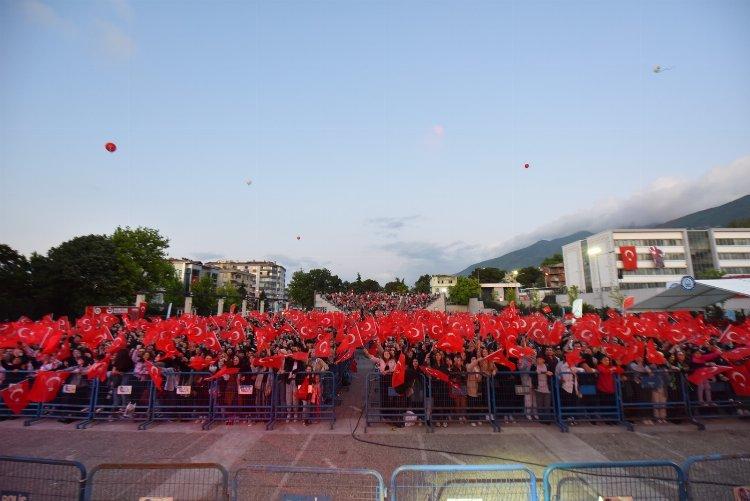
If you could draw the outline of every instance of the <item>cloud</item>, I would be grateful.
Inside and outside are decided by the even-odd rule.
[[[299,269],[307,269],[322,268],[330,266],[333,262],[329,261],[322,261],[308,257],[300,257],[296,258],[283,254],[270,254],[265,256],[266,259],[274,261],[284,266],[288,272],[295,271]]]
[[[73,34],[76,30],[72,23],[62,17],[50,6],[38,0],[25,0],[21,3],[21,7],[28,19],[33,22],[55,29],[59,30],[67,34]]]
[[[397,241],[381,245],[381,249],[391,253],[398,258],[400,264],[398,276],[404,275],[411,280],[424,273],[434,274],[439,273],[453,273],[458,269],[465,267],[465,263],[474,262],[488,250],[480,245],[456,241],[448,243],[438,243],[423,241]]]
[[[190,258],[204,262],[213,261],[224,258],[225,254],[208,251],[195,251],[197,252],[192,252],[188,254]]]
[[[377,233],[394,239],[397,235],[397,232],[406,226],[412,221],[419,219],[421,215],[409,215],[411,216],[389,217],[379,217],[366,219],[365,223],[377,228]]]
[[[98,37],[101,43],[100,45],[107,55],[114,57],[125,59],[129,58],[135,52],[135,44],[132,38],[119,27],[108,21],[97,19],[95,25]]]

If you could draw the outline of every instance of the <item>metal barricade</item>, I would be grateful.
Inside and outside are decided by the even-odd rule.
[[[239,468],[234,475],[234,501],[294,501],[298,500],[341,501],[383,501],[385,493],[383,478],[377,471],[366,469],[345,469],[264,465],[253,465]]]
[[[216,390],[217,395],[214,402],[213,415],[214,420],[226,420],[227,422],[244,421],[251,423],[260,422],[266,423],[266,428],[270,430],[273,420],[273,411],[275,379],[274,373],[269,371],[265,372],[255,372],[241,373],[231,377],[228,381],[220,381]]]
[[[705,389],[691,383],[685,377],[685,385],[688,396],[688,403],[691,416],[699,423],[703,419],[737,417],[739,409],[750,410],[750,404],[745,397],[741,397],[736,395],[730,383],[721,375],[706,382],[709,388]]]
[[[398,468],[392,473],[390,485],[390,501],[445,501],[453,499],[474,500],[537,501],[536,477],[530,469],[519,465],[406,465]]]
[[[298,372],[293,381],[287,379],[287,375],[275,375],[275,392],[273,418],[270,428],[272,428],[275,422],[288,422],[299,421],[307,423],[329,421],[332,430],[335,421],[336,389],[334,374],[328,370],[323,372]]]
[[[499,371],[492,380],[492,393],[494,397],[492,405],[494,421],[500,426],[505,422],[513,420],[520,420],[537,421],[549,424],[555,422],[555,409],[553,404],[554,394],[554,377],[544,374],[545,378],[540,385],[539,376],[536,372],[524,371]]]
[[[744,499],[740,496],[740,489],[744,488],[745,495],[750,494],[750,454],[736,454],[732,455],[717,455],[695,456],[690,457],[683,463],[688,499],[692,501],[707,500],[717,501],[722,500]]]
[[[545,501],[588,501],[605,498],[630,499],[641,501],[686,501],[683,472],[677,464],[667,461],[624,461],[622,462],[587,463],[557,463],[549,465],[545,470],[543,478],[544,494]]]
[[[38,404],[36,416],[27,420],[24,424],[29,425],[38,420],[51,418],[66,423],[78,421],[77,427],[81,427],[92,417],[94,396],[96,381],[88,379],[84,373],[73,373],[62,386],[55,399],[50,402]]]
[[[427,418],[431,426],[442,424],[446,426],[449,422],[470,423],[482,423],[487,422],[497,431],[491,407],[492,398],[492,380],[479,372],[466,372],[456,373],[450,373],[451,382],[449,383],[430,377],[428,379],[428,395]]]
[[[372,423],[386,423],[398,426],[409,426],[419,423],[428,423],[427,405],[429,388],[427,378],[421,374],[416,374],[410,385],[405,385],[403,389],[399,388],[401,394],[392,387],[392,374],[382,375],[376,371],[367,374],[366,384],[365,411],[365,432]]]
[[[0,456],[0,491],[3,499],[13,499],[17,500],[26,499],[31,501],[74,500],[83,501],[86,472],[85,468],[81,463],[70,461],[8,456]]]
[[[92,412],[89,419],[76,426],[80,428],[84,428],[95,421],[113,421],[124,419],[143,422],[149,419],[151,415],[151,394],[153,390],[153,385],[150,379],[142,380],[133,373],[111,375],[104,381],[95,380],[93,389]]]
[[[562,431],[567,431],[571,423],[583,421],[596,422],[603,422],[609,424],[621,424],[632,430],[632,426],[623,420],[620,383],[618,378],[614,378],[615,391],[612,395],[597,391],[595,374],[587,373],[575,373],[565,372],[559,374],[554,381],[557,422]],[[566,388],[573,388],[573,391],[567,391]]]
[[[32,388],[35,371],[2,371],[0,374],[0,390],[5,390],[15,385],[21,385],[25,381],[29,389]],[[0,398],[0,418],[27,417],[37,416],[39,412],[39,404],[30,402],[17,414],[7,407],[4,399]],[[15,386],[9,390],[9,398],[13,399],[17,401],[21,401],[23,392],[20,386]],[[18,391],[13,393],[14,388]]]
[[[215,419],[214,406],[217,401],[224,398],[230,398],[237,393],[236,377],[228,382],[223,380],[213,381],[205,379],[210,376],[210,372],[188,372],[182,373],[171,371],[163,371],[164,388],[158,388],[152,384],[148,417],[146,421],[140,425],[138,429],[145,429],[156,421],[198,421],[203,429],[208,429]]]
[[[667,420],[677,423],[687,420],[693,421],[688,406],[687,394],[683,376],[679,371],[662,370],[643,373],[628,371],[620,376],[621,399],[624,419],[630,422]]]
[[[126,501],[150,499],[172,499],[182,501],[230,501],[228,474],[223,466],[213,463],[177,463],[173,464],[103,464],[95,467],[90,471],[86,487],[86,501]]]

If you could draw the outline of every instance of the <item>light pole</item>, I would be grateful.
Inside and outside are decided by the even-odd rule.
[[[604,308],[604,301],[600,270],[598,257],[602,254],[602,249],[599,247],[590,247],[587,252],[590,258],[594,258],[596,265],[597,275],[599,287],[601,308]]]

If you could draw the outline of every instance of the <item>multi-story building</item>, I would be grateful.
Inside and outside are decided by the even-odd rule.
[[[432,275],[430,279],[430,289],[432,294],[443,294],[446,298],[449,297],[449,288],[457,284],[457,276],[453,275]]]
[[[563,263],[557,263],[555,264],[542,266],[540,270],[544,273],[545,287],[556,289],[562,287],[566,284],[565,279],[565,269]]]
[[[174,259],[176,258],[168,259],[175,269],[176,277],[183,282],[186,293],[190,291],[193,284],[205,276],[209,276],[216,284],[219,279],[219,270],[215,267],[208,265],[204,265],[201,261],[197,261],[184,258]]]
[[[612,300],[608,299],[611,291],[618,289],[627,295],[634,295],[637,302],[660,292],[686,275],[698,278],[710,270],[719,270],[728,275],[750,273],[750,228],[713,228],[700,230],[686,229],[618,229],[604,231],[562,247],[566,282],[567,286],[577,286],[581,293],[592,295],[583,299],[595,305],[612,304]],[[635,253],[628,270],[624,265],[621,250],[634,247]]]
[[[239,290],[244,290],[248,294],[253,294],[256,280],[254,274],[241,270],[218,268],[218,277],[217,286],[220,287],[230,283]]]
[[[285,284],[285,273],[286,271],[284,267],[272,261],[242,261],[220,260],[209,264],[225,270],[233,270],[245,272],[253,275],[254,282],[248,290],[249,293],[258,297],[262,291],[266,299],[266,307],[275,311],[284,308],[287,302],[287,296]]]

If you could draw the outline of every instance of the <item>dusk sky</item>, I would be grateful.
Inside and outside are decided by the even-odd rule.
[[[553,238],[579,230],[658,222],[735,199],[750,192],[750,1],[594,1],[503,2],[391,1],[208,2],[7,0],[0,2],[0,240],[23,253],[42,252],[77,235],[112,232],[118,225],[155,227],[170,239],[170,256],[202,259],[275,259],[292,271],[323,265],[349,281],[359,272],[382,282],[405,276],[408,283],[423,273],[450,273],[541,238]],[[114,141],[119,149],[111,155],[103,146]],[[654,74],[654,64],[668,69]]]

